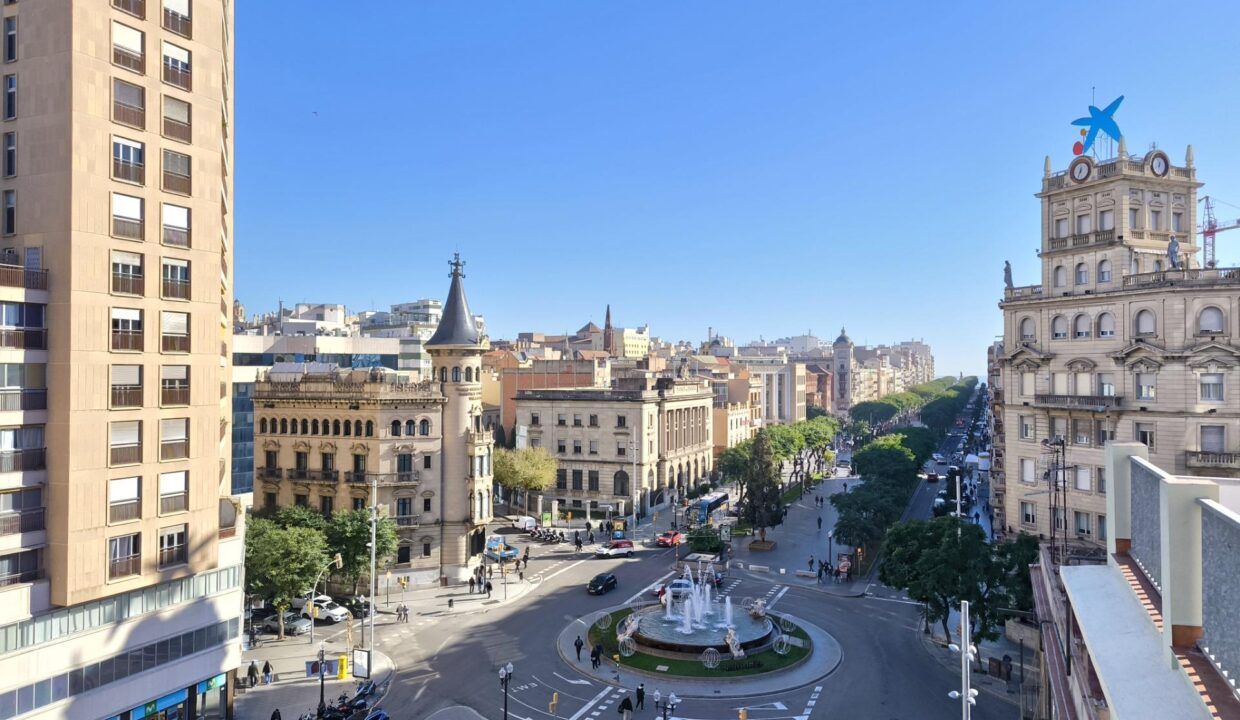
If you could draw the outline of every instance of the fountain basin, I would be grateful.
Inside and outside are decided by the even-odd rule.
[[[694,627],[689,635],[682,632],[680,619],[666,620],[664,609],[657,605],[636,609],[634,613],[638,618],[638,628],[632,637],[638,645],[673,652],[697,654],[711,647],[722,653],[729,653],[729,648],[725,640],[727,627],[715,627],[723,621],[718,612],[705,618],[707,627]],[[733,615],[733,625],[742,647],[747,651],[767,644],[772,640],[774,628],[769,617],[755,620],[742,610]]]

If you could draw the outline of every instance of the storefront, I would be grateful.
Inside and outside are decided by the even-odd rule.
[[[173,692],[113,717],[108,720],[232,720],[229,692],[229,674],[223,674],[201,681],[194,686]]]

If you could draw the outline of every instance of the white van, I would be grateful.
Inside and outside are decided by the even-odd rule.
[[[530,516],[519,516],[514,519],[514,526],[521,529],[521,530],[528,531],[537,527],[538,525],[536,519]]]

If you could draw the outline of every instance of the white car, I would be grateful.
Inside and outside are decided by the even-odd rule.
[[[314,599],[313,606],[318,610],[317,615],[317,619],[326,620],[334,623],[343,621],[347,619],[349,615],[348,611],[343,607],[338,604],[328,596],[319,596]],[[308,604],[302,607],[301,613],[303,617],[311,618],[315,617],[311,613],[311,606]]]
[[[676,579],[665,585],[660,586],[656,584],[652,589],[653,594],[657,596],[661,591],[665,591],[670,594],[673,599],[677,599],[692,592],[692,584],[687,580],[682,578]]]
[[[945,462],[944,456],[940,453],[935,452],[932,456],[932,459],[937,463],[941,463]]]

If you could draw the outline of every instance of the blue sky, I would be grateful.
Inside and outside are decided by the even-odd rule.
[[[1133,154],[1156,142],[1180,164],[1186,144],[1193,143],[1203,191],[1240,206],[1237,53],[1227,30],[1240,25],[1239,4],[1090,3],[572,2],[349,3],[348,12],[290,12],[284,3],[240,3],[237,12],[236,296],[253,312],[296,301],[343,302],[355,311],[447,292],[447,259],[458,250],[466,260],[471,307],[485,315],[493,338],[531,329],[559,333],[602,318],[609,301],[618,325],[649,324],[661,338],[702,340],[710,326],[741,341],[805,333],[832,339],[843,324],[858,344],[922,337],[934,346],[940,372],[982,373],[986,346],[1001,330],[1002,263],[1010,258],[1018,286],[1038,280],[1039,190],[1044,154],[1064,170],[1094,86],[1099,106],[1126,95],[1116,117]],[[1240,235],[1220,235],[1220,264],[1240,265]],[[1220,215],[1240,217],[1240,209],[1223,205]]]

